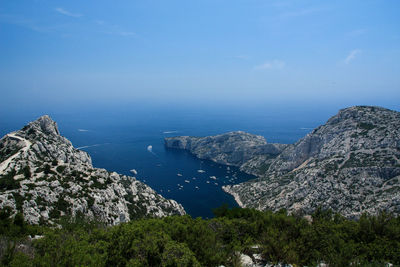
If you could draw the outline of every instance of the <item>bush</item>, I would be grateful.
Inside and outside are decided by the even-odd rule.
[[[0,190],[10,190],[17,189],[21,187],[19,182],[13,178],[16,174],[16,172],[15,170],[11,170],[10,172],[5,175],[4,174],[1,178],[0,176]]]
[[[29,178],[31,177],[31,173],[30,168],[28,165],[23,168],[23,173],[25,178]]]
[[[62,218],[58,221],[63,228],[45,228],[45,238],[34,241],[35,255],[30,264],[37,266],[220,266],[238,266],[240,253],[261,253],[266,262],[275,263],[288,263],[300,266],[315,266],[323,261],[331,266],[382,266],[386,261],[396,265],[400,264],[400,219],[384,212],[377,216],[364,215],[357,221],[348,220],[343,217],[328,210],[317,209],[312,217],[314,221],[310,222],[299,216],[289,214],[284,210],[274,213],[270,211],[263,212],[250,209],[229,209],[225,206],[216,210],[217,218],[205,220],[200,218],[193,219],[189,216],[174,216],[158,219],[141,219],[106,228],[102,223],[89,220],[81,214],[73,218]],[[0,212],[1,230],[8,236],[18,236],[32,232],[28,225],[24,224],[21,215],[11,218],[11,210],[7,208]],[[17,263],[23,266],[28,258],[15,253],[14,247],[10,246],[3,259],[3,264]],[[252,247],[258,244],[258,248]]]
[[[61,174],[62,173],[63,173],[66,167],[65,165],[59,165],[58,167],[57,165],[56,171]]]

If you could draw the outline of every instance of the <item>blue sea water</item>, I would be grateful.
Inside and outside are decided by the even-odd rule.
[[[169,108],[123,107],[110,110],[82,110],[78,112],[54,112],[49,115],[58,123],[61,134],[68,138],[75,146],[89,153],[95,166],[127,175],[132,175],[129,170],[134,169],[138,171],[137,179],[146,183],[165,197],[174,199],[180,203],[191,216],[212,217],[212,209],[226,203],[232,207],[237,206],[232,196],[222,191],[221,186],[245,181],[256,178],[244,173],[233,167],[228,168],[210,161],[198,159],[186,151],[165,149],[163,139],[167,137],[181,135],[202,136],[213,135],[231,131],[241,130],[264,136],[268,142],[293,143],[319,125],[326,121],[330,115],[306,111],[300,112],[288,109],[277,110],[267,109],[249,109],[245,110],[237,108],[224,109],[220,108],[209,109],[193,108]],[[27,121],[35,119],[28,116],[21,116],[2,124],[1,134],[21,128]],[[216,180],[209,177],[215,176]]]

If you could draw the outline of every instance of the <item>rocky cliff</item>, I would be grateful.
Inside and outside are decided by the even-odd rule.
[[[287,145],[283,144],[277,144],[267,143],[264,137],[255,135],[240,131],[213,136],[203,137],[180,136],[176,137],[165,138],[165,146],[169,148],[184,149],[189,151],[199,158],[204,159],[211,160],[217,163],[226,165],[237,166],[242,168],[250,173],[259,174],[262,169],[265,162],[278,156]]]
[[[291,212],[310,213],[319,206],[332,209],[348,217],[358,217],[364,212],[375,214],[383,209],[400,215],[400,113],[379,107],[358,106],[341,110],[325,124],[317,128],[294,144],[283,146],[278,155],[265,154],[261,153],[235,161],[239,164],[242,170],[258,175],[259,179],[235,185],[223,186],[224,191],[232,194],[241,206],[257,208],[261,210],[268,209],[277,210],[284,208]],[[197,155],[196,151],[190,146],[178,145],[180,138],[166,140],[166,146],[184,148]],[[264,146],[259,142],[255,142],[249,147],[242,143],[238,144],[242,151],[257,151],[257,146]],[[216,147],[204,146],[201,155],[213,154],[218,155],[224,152],[217,149],[206,151]],[[191,138],[184,137],[187,144]],[[217,147],[226,147],[224,142]],[[236,146],[233,142],[228,146]],[[223,161],[216,161],[223,164]]]
[[[109,224],[116,224],[136,217],[151,216],[158,217],[176,214],[185,214],[183,207],[173,200],[165,199],[148,186],[138,181],[133,177],[122,175],[92,166],[91,159],[88,154],[73,147],[70,141],[60,135],[56,123],[47,116],[42,116],[37,120],[28,124],[20,130],[6,135],[0,139],[0,208],[11,207],[14,213],[18,211],[23,212],[25,219],[31,224],[46,223],[54,223],[62,215],[75,215],[80,212],[89,217],[95,217]]]

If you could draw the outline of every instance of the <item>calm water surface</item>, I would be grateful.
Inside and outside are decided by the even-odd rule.
[[[212,217],[212,209],[226,203],[232,207],[237,205],[233,198],[222,191],[221,185],[239,183],[255,177],[241,172],[236,168],[223,166],[206,160],[200,160],[183,150],[165,149],[163,139],[167,137],[181,135],[202,136],[213,135],[231,131],[241,130],[264,136],[270,142],[293,143],[306,134],[312,129],[325,121],[328,117],[305,116],[304,114],[255,110],[245,112],[237,110],[156,110],[143,108],[133,109],[74,113],[55,113],[50,115],[58,124],[61,134],[65,136],[77,147],[89,153],[95,166],[131,176],[130,169],[137,169],[137,179],[146,183],[165,197],[174,199],[183,205],[186,211],[192,216]],[[22,127],[26,122],[22,118],[14,120],[1,129],[2,134]]]

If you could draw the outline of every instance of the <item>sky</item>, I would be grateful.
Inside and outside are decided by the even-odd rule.
[[[233,105],[328,105],[346,106],[363,104],[378,105],[400,110],[400,0],[293,1],[241,0],[155,1],[121,0],[114,1],[0,0],[0,73],[1,117],[22,110],[41,110],[63,108],[77,108],[89,105],[127,105],[141,103],[180,105],[221,105],[227,103]]]

